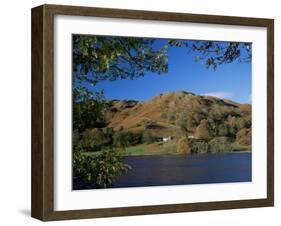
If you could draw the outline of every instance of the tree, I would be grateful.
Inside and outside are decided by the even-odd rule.
[[[152,143],[156,141],[156,138],[151,134],[152,133],[147,130],[145,130],[142,137],[142,142],[145,143],[151,144]]]
[[[215,69],[220,65],[227,63],[238,62],[250,62],[252,55],[252,47],[251,43],[208,41],[193,41],[169,39],[159,47],[155,47],[154,43],[156,39],[152,38],[115,37],[107,36],[73,35],[73,62],[74,84],[86,82],[95,86],[99,81],[108,80],[113,81],[119,79],[124,79],[128,78],[132,79],[143,76],[147,72],[155,72],[159,74],[164,73],[168,71],[168,57],[167,50],[168,46],[173,47],[184,47],[188,49],[188,52],[193,52],[197,54],[195,61],[204,60],[207,68],[211,67]]]
[[[241,131],[240,129],[236,136],[236,140],[235,143],[242,146],[250,146],[251,144],[251,138],[252,136],[251,129],[242,128]]]
[[[217,134],[217,130],[218,130],[217,126],[217,122],[211,117],[208,117],[207,119],[210,130],[215,134]]]
[[[181,112],[181,113],[178,117],[178,124],[183,134],[186,136],[188,135],[189,128],[188,127],[188,117],[186,113],[185,112]]]
[[[207,141],[202,141],[194,140],[194,142],[192,142],[192,153],[200,154],[204,154],[209,152],[209,145]]]
[[[114,146],[122,149],[123,150],[127,149],[126,148],[129,144],[126,134],[122,132],[115,132],[113,138],[113,142]]]
[[[235,125],[230,124],[228,127],[229,127],[229,131],[227,132],[229,132],[229,136],[233,138],[237,137],[236,136],[237,130],[237,126]]]
[[[198,126],[195,131],[195,137],[196,139],[209,140],[212,138],[212,134],[207,120],[205,119],[203,119]]]
[[[224,124],[220,124],[218,128],[218,135],[221,136],[228,136],[229,134],[229,129],[228,125]]]
[[[106,111],[107,105],[103,92],[98,92],[94,93],[85,87],[81,86],[78,86],[73,88],[73,130],[76,131],[81,132],[88,128],[101,127],[104,123],[104,116]]]
[[[113,37],[105,36],[73,35],[73,61],[74,83],[83,82],[87,82],[93,85],[102,80],[109,80],[113,81],[119,79],[124,79],[128,78],[132,79],[144,76],[145,72],[151,72],[164,73],[168,70],[167,57],[167,46],[163,45],[162,47],[156,48],[153,44],[156,40],[152,38]]]
[[[214,153],[221,152],[228,152],[232,151],[232,147],[230,139],[226,137],[214,137],[209,143],[209,148],[210,152]]]
[[[123,163],[123,157],[118,151],[114,150],[103,151],[99,154],[94,156],[86,156],[79,150],[75,148],[73,156],[73,168],[74,186],[76,181],[82,181],[87,184],[89,184],[97,188],[103,188],[110,187],[114,181],[118,179],[121,174],[126,172],[131,169],[130,165]]]
[[[183,135],[188,136],[188,133],[193,131],[194,129],[198,124],[197,125],[197,121],[198,119],[200,123],[199,117],[200,119],[200,113],[193,109],[189,106],[185,106],[179,109],[173,109],[171,110],[176,111],[172,113],[177,115],[177,123],[181,130],[183,134]]]
[[[109,130],[106,130],[98,128],[92,128],[94,129],[84,131],[82,134],[80,134],[79,140],[73,141],[73,145],[75,146],[80,145],[84,152],[93,152],[100,151],[105,148],[111,146],[113,142],[113,133],[110,132],[110,128]]]
[[[191,143],[187,137],[184,136],[178,140],[177,145],[177,153],[182,154],[191,154],[192,149],[191,148]]]
[[[239,129],[248,128],[252,127],[251,126],[251,120],[248,118],[242,117],[238,119],[238,125]]]
[[[168,41],[171,46],[182,47],[188,48],[189,52],[193,51],[198,54],[195,59],[197,61],[204,60],[207,68],[211,67],[215,69],[219,66],[226,63],[231,63],[235,62],[240,63],[247,62],[251,62],[252,54],[252,44],[244,42],[229,42],[207,41],[193,41],[177,40],[172,39]]]

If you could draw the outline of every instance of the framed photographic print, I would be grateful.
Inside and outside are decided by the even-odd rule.
[[[273,206],[274,202],[274,39],[274,20],[268,19],[202,15],[54,5],[43,5],[32,9],[32,216],[43,221],[149,214]]]

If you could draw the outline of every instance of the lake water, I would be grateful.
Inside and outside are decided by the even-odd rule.
[[[149,186],[172,185],[195,184],[215,183],[236,182],[246,182],[252,180],[251,163],[251,152],[242,152],[238,153],[222,153],[216,154],[194,155],[190,156],[180,155],[134,156],[126,157],[125,161],[132,166],[133,169],[124,174],[114,183],[112,187],[130,187]]]

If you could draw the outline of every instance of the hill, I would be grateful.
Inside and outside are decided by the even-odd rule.
[[[159,142],[165,139],[170,140],[171,147],[176,149],[176,145],[186,147],[186,144],[183,144],[184,140],[191,146],[191,153],[198,153],[210,151],[214,152],[218,151],[241,150],[251,150],[251,105],[237,103],[233,101],[209,96],[196,95],[189,92],[183,91],[181,92],[170,92],[156,96],[149,101],[141,102],[133,100],[113,100],[109,101],[107,110],[105,116],[105,122],[106,128],[111,128],[113,131],[125,134],[129,133],[138,141],[132,144],[132,146],[139,144]],[[96,128],[88,131],[95,135]],[[177,144],[180,140],[181,144]]]

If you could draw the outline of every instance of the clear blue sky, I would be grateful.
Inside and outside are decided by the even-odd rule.
[[[96,91],[103,89],[107,99],[132,99],[142,101],[148,100],[157,95],[167,92],[187,91],[202,95],[210,95],[233,100],[242,103],[251,103],[251,84],[252,78],[251,63],[239,63],[224,64],[220,66],[215,70],[211,68],[207,69],[204,65],[203,61],[196,62],[195,59],[196,54],[193,52],[187,53],[187,48],[168,47],[168,62],[169,68],[168,73],[162,74],[146,73],[144,77],[131,80],[129,79],[113,81],[103,81],[98,83],[93,89]],[[162,44],[164,40],[159,39],[154,43],[158,46]]]

